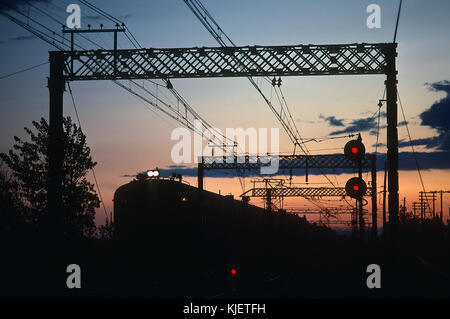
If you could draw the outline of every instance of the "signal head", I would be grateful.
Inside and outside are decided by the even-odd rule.
[[[361,141],[357,140],[352,140],[348,142],[347,143],[344,148],[344,153],[347,158],[351,160],[356,162],[363,159],[365,155],[365,147],[363,143]]]
[[[365,195],[367,190],[367,186],[364,180],[357,177],[352,177],[354,178],[349,179],[346,184],[345,186],[346,194],[352,198],[359,199],[360,199]]]

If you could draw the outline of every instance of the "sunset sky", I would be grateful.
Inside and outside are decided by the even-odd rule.
[[[398,89],[419,161],[426,190],[450,189],[450,134],[450,40],[450,2],[446,0],[406,0],[403,4],[398,33]],[[392,42],[399,1],[386,0],[370,1],[349,0],[345,1],[320,0],[316,1],[204,0],[203,3],[228,36],[238,45],[328,44]],[[121,185],[131,180],[128,176],[154,167],[165,168],[164,175],[172,171],[171,150],[175,143],[170,137],[172,130],[180,125],[156,110],[151,111],[138,99],[109,81],[71,82],[82,126],[97,165],[96,172],[107,210],[112,211],[112,194]],[[368,152],[375,152],[377,117],[370,119],[383,95],[385,75],[363,76],[299,77],[283,77],[282,90],[301,134],[304,138],[336,136],[360,132]],[[280,127],[280,152],[292,152],[293,147],[277,120],[257,92],[245,78],[171,79],[174,86],[196,111],[217,128],[265,128]],[[219,46],[182,0],[122,1],[116,0],[92,1],[93,4],[125,22],[143,47],[165,48]],[[24,136],[23,126],[30,127],[33,120],[48,116],[49,97],[46,85],[50,66],[46,65],[0,80],[0,152],[6,152],[13,146],[13,135]],[[55,49],[0,15],[0,77],[48,61],[48,51]],[[400,198],[406,197],[408,210],[422,189],[413,159],[405,124],[398,128],[400,144]],[[28,12],[29,2],[63,22],[67,16],[65,9],[70,0],[1,1],[10,3],[21,12]],[[206,178],[205,188],[213,192],[232,193],[237,198],[242,192],[239,179],[223,176]],[[306,144],[313,154],[341,153],[347,138]],[[81,27],[115,26],[81,4]],[[369,29],[366,25],[366,8],[371,2],[381,6],[381,29]],[[31,7],[30,16],[60,33],[61,27]],[[378,153],[386,153],[386,118],[381,116]],[[75,118],[74,109],[68,91],[64,97],[64,114]],[[109,47],[113,44],[111,35],[94,35],[91,39]],[[315,207],[304,200],[289,200],[288,207]],[[181,169],[189,183],[195,186],[197,182],[192,170]],[[162,97],[170,94],[166,89],[146,84],[150,90]],[[119,40],[120,48],[131,48],[130,42],[123,35]],[[319,175],[310,177],[310,183],[325,183],[325,177]],[[341,187],[350,176],[343,174],[336,177]],[[379,165],[378,186],[382,187],[383,167]],[[448,218],[450,197],[444,203],[444,216]],[[21,17],[9,7],[0,6],[0,10]],[[99,223],[104,222],[104,215],[100,209],[96,217]],[[253,176],[245,180],[245,188],[249,189]],[[305,177],[298,176],[294,182],[305,183]],[[270,85],[265,85],[264,92],[270,96]],[[404,122],[399,104],[399,122]],[[189,168],[195,164],[184,164]]]

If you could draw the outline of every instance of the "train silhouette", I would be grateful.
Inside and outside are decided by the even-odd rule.
[[[312,249],[326,249],[325,242],[333,240],[335,233],[330,229],[320,226],[309,224],[304,217],[280,213],[269,213],[265,209],[249,204],[247,200],[240,200],[199,189],[184,183],[180,177],[175,175],[171,178],[161,178],[155,170],[138,175],[136,179],[118,188],[114,195],[114,238],[116,245],[117,264],[121,267],[120,272],[123,276],[120,290],[141,296],[143,291],[150,297],[203,297],[218,291],[243,291],[254,288],[273,277],[278,277],[281,273],[288,274],[305,262],[306,252]]]

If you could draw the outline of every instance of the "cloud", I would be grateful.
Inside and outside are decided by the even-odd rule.
[[[369,118],[364,118],[356,119],[352,120],[348,126],[345,129],[341,130],[337,130],[330,133],[329,135],[337,135],[347,133],[354,133],[359,132],[370,131],[377,128],[377,119],[376,117],[373,117]]]
[[[429,126],[437,131],[437,135],[433,137],[424,138],[413,140],[413,145],[423,145],[428,148],[436,148],[439,150],[450,151],[450,81],[445,80],[439,82],[429,83],[425,83],[431,91],[438,92],[446,92],[445,97],[433,103],[430,108],[427,109],[419,115],[422,126]]]
[[[29,5],[29,3],[48,3],[52,0],[1,0],[0,3],[0,11],[7,11],[16,9],[16,10]]]
[[[93,21],[105,20],[105,18],[103,16],[99,15],[86,15],[85,17],[88,19],[95,20]]]
[[[124,20],[129,18],[133,16],[132,14],[126,14],[118,16],[119,21],[120,20]]]
[[[344,120],[342,119],[338,119],[334,116],[330,116],[326,117],[320,113],[319,118],[324,120],[326,123],[327,121],[330,126],[340,127],[344,126]]]
[[[432,148],[439,146],[439,138],[437,137],[426,137],[428,138],[423,138],[412,140],[412,143],[408,140],[400,140],[398,144],[399,149],[400,148],[405,147],[410,147],[411,145],[416,146],[424,146],[429,149]]]
[[[102,21],[107,19],[104,16],[100,15],[87,15],[85,16],[88,20],[89,19],[96,21]],[[117,17],[118,20],[124,20],[129,18],[133,16],[132,14],[124,14]]]
[[[410,123],[407,121],[402,121],[397,124],[398,127],[403,126],[405,126]]]
[[[168,168],[173,169],[179,169],[188,168],[188,166],[184,165],[172,165],[168,166]]]
[[[14,37],[7,39],[10,41],[25,41],[32,40],[36,38],[34,35],[28,35],[26,36],[20,36]]]

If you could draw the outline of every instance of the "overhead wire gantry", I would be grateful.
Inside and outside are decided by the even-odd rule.
[[[49,171],[50,184],[49,195],[50,209],[53,213],[61,211],[62,151],[62,122],[63,94],[66,81],[137,79],[201,78],[210,77],[282,76],[289,76],[382,74],[386,75],[387,133],[387,161],[388,167],[389,215],[391,223],[396,224],[398,219],[398,151],[397,114],[396,43],[381,43],[373,44],[364,43],[358,44],[308,45],[274,46],[212,47],[205,48],[135,49],[107,50],[75,50],[50,52],[50,76],[49,80],[50,100],[50,138]]]

